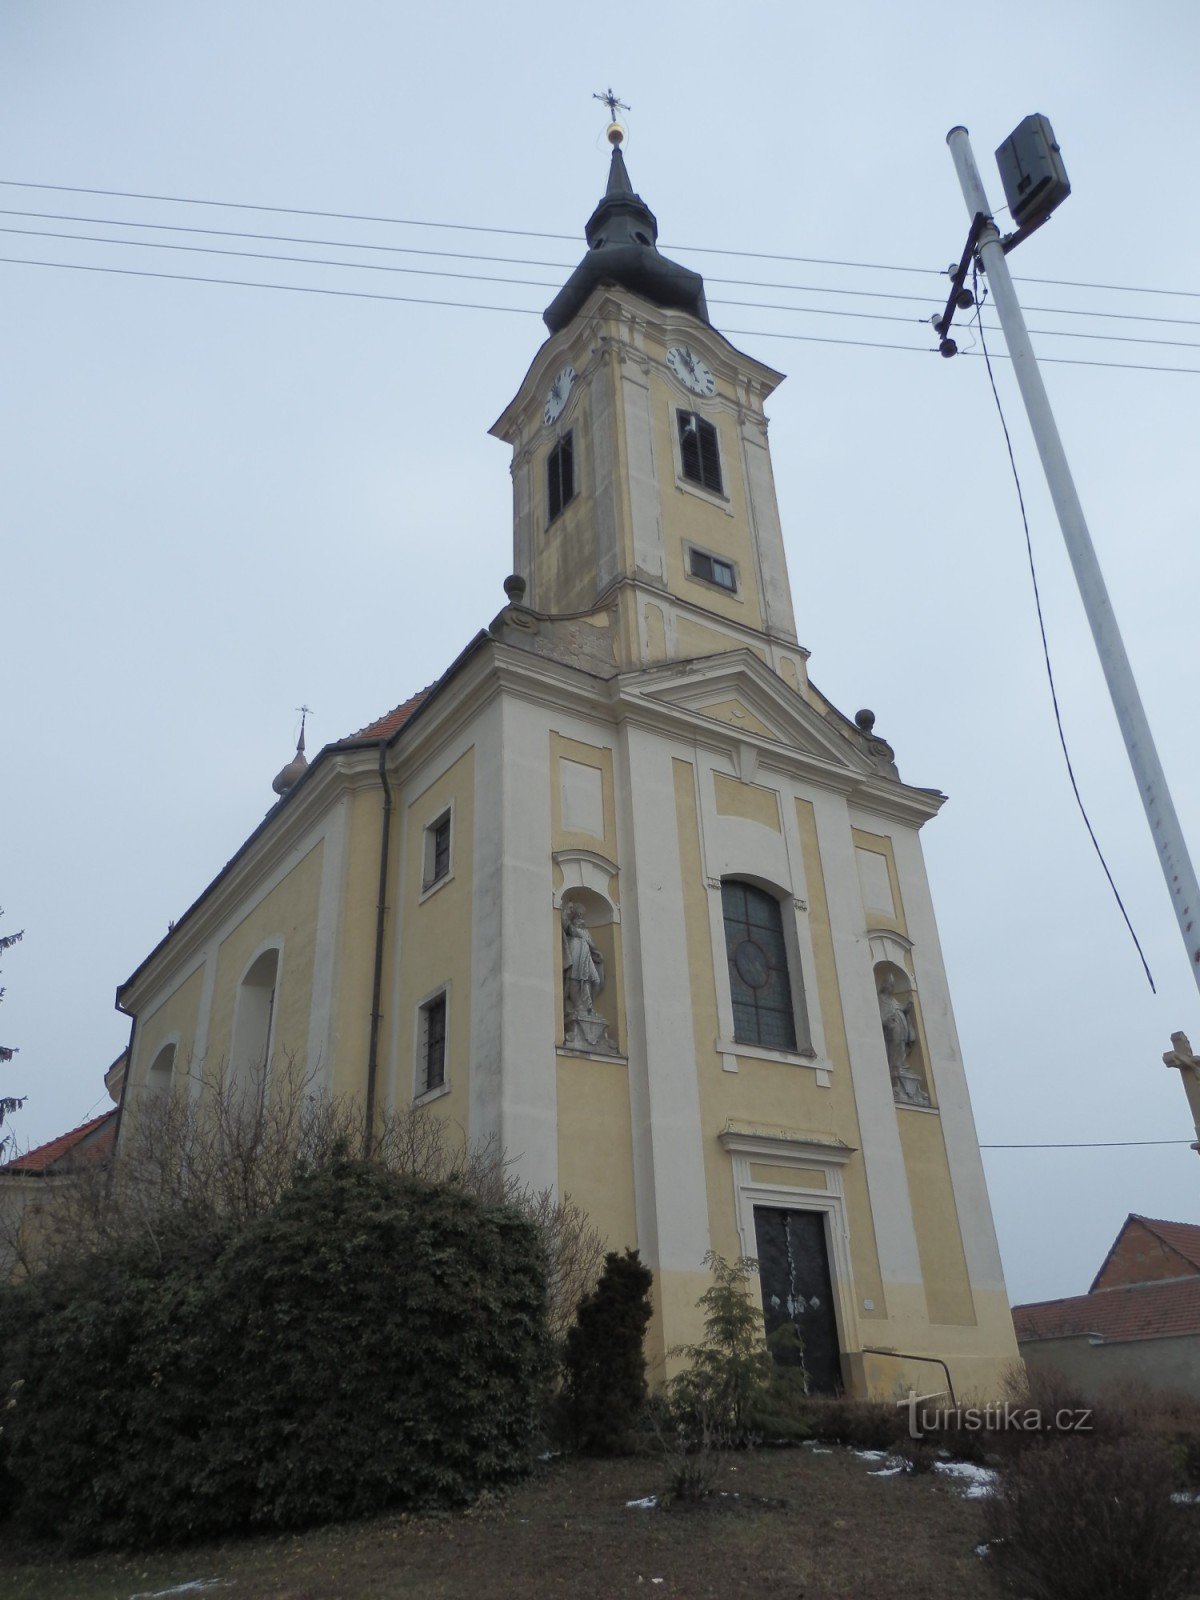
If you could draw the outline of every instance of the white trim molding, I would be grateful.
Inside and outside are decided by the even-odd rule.
[[[561,871],[563,879],[562,887],[553,891],[552,902],[556,910],[561,908],[563,899],[571,889],[587,889],[602,898],[611,908],[611,921],[616,924],[621,920],[616,885],[619,874],[618,866],[601,853],[582,848],[568,848],[552,852],[553,863]]]
[[[728,1122],[718,1138],[731,1159],[735,1213],[742,1255],[752,1260],[757,1253],[754,1207],[820,1212],[824,1217],[826,1241],[841,1352],[856,1352],[860,1347],[842,1170],[857,1150],[841,1141],[791,1130]],[[797,1181],[796,1186],[756,1181],[751,1176],[751,1162],[804,1171],[820,1170],[825,1180],[824,1188],[814,1188]]]

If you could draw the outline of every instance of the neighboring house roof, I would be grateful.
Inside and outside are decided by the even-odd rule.
[[[1107,1292],[1110,1287],[1124,1286],[1129,1282],[1127,1261],[1120,1259],[1131,1248],[1137,1250],[1136,1235],[1147,1233],[1180,1259],[1182,1270],[1169,1270],[1164,1262],[1139,1261],[1138,1265],[1143,1271],[1142,1281],[1156,1281],[1188,1276],[1187,1267],[1200,1274],[1200,1225],[1196,1225],[1150,1218],[1130,1213],[1122,1225],[1089,1289],[1089,1293]],[[1104,1280],[1109,1275],[1117,1277],[1114,1285],[1105,1284]],[[1124,1285],[1119,1272],[1122,1266],[1126,1272]]]
[[[1200,1333],[1200,1276],[1114,1288],[1078,1296],[1011,1307],[1018,1343],[1099,1334],[1105,1342],[1121,1342]]]
[[[115,1107],[70,1132],[46,1143],[0,1166],[0,1173],[46,1173],[65,1161],[72,1154],[93,1159],[108,1152],[112,1146],[117,1112]]]
[[[1172,1249],[1184,1257],[1200,1271],[1200,1225],[1159,1220],[1131,1214],[1130,1221],[1138,1222],[1157,1236]]]

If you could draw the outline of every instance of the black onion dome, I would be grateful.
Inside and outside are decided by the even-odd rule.
[[[657,305],[686,310],[703,322],[709,324],[702,276],[662,256],[656,246],[658,231],[656,218],[644,201],[632,189],[619,145],[613,149],[607,191],[584,228],[589,249],[587,254],[542,316],[551,333],[557,333],[573,319],[594,289],[603,283],[624,286]]]

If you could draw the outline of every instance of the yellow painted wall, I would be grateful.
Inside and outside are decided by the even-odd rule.
[[[202,964],[177,987],[165,1002],[145,1021],[139,1021],[135,1042],[135,1060],[129,1075],[129,1088],[134,1094],[145,1085],[147,1075],[163,1043],[173,1035],[178,1037],[174,1068],[174,1084],[178,1088],[197,1065],[192,1058],[205,970]]]
[[[741,648],[748,648],[762,660],[766,662],[766,651],[764,647],[731,637],[726,633],[719,632],[687,617],[679,616],[677,623],[678,654],[683,658],[704,656]]]
[[[446,1076],[450,1091],[427,1102],[432,1113],[469,1130],[470,995],[473,918],[475,751],[472,746],[405,808],[399,882],[394,901],[400,908],[398,943],[386,957],[389,972],[398,958],[400,975],[395,1059],[390,1072],[393,1105],[402,1110],[411,1105],[416,1091],[419,1053],[418,1008],[425,998],[448,983]],[[431,893],[424,893],[424,830],[453,803],[450,877]],[[391,1038],[390,1019],[385,1019],[386,1035]]]
[[[940,1120],[932,1113],[899,1109],[897,1114],[930,1322],[974,1325],[976,1319]]]
[[[238,991],[249,965],[263,945],[281,939],[283,946],[272,1025],[272,1064],[292,1058],[303,1066],[307,1054],[317,913],[324,843],[320,840],[278,885],[238,923],[219,946],[205,1061],[196,1065],[207,1083],[220,1082],[228,1066]]]
[[[541,440],[534,451],[531,464],[533,520],[533,602],[540,611],[571,612],[588,609],[596,598],[597,561],[594,506],[594,465],[592,453],[591,396],[582,392],[577,403],[570,407],[560,426]],[[548,462],[551,453],[568,430],[572,435],[575,496],[551,523],[548,519]]]
[[[606,1240],[606,1248],[617,1250],[637,1246],[628,1068],[624,1061],[583,1058],[559,1053],[557,1069],[558,1147],[558,1178],[560,1191],[580,1205]]]
[[[611,749],[578,741],[551,730],[550,735],[550,758],[552,850],[583,849],[595,851],[616,864],[618,858],[613,770],[613,753]],[[564,829],[562,815],[562,793],[559,762],[564,759],[598,770],[601,774],[603,832],[599,835]],[[611,886],[615,903],[617,887],[615,880]]]
[[[895,931],[906,937],[908,933],[892,843],[889,837],[870,833],[858,828],[852,828],[852,839],[856,848],[872,852],[883,857],[886,863],[895,913],[894,917],[887,917],[882,910],[872,909],[870,915],[872,926]]]
[[[714,772],[714,793],[717,813],[755,822],[777,833],[781,832],[778,792],[761,786],[743,783],[725,774]]]
[[[365,1095],[369,1054],[380,857],[384,800],[382,786],[373,784],[351,796],[342,894],[343,904],[336,970],[337,978],[332,1033],[332,1057],[329,1087],[334,1094]]]

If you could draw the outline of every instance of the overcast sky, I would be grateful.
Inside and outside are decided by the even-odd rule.
[[[1016,495],[982,359],[939,360],[929,326],[968,220],[943,136],[966,122],[995,207],[1004,201],[991,151],[1029,111],[1052,118],[1075,189],[1055,220],[1011,257],[1046,380],[1185,830],[1200,852],[1194,712],[1200,371],[1119,371],[1067,361],[1200,369],[1199,13],[1193,2],[1011,3],[1000,10],[864,0],[857,4],[405,5],[349,0],[8,1],[0,16],[2,227],[374,263],[329,267],[3,232],[0,256],[518,308],[502,311],[235,287],[24,264],[0,264],[3,642],[0,930],[26,932],[4,963],[0,1038],[21,1048],[0,1089],[30,1096],[15,1125],[27,1146],[72,1127],[103,1102],[102,1072],[128,1039],[112,993],[259,822],[308,702],[311,748],[353,730],[434,678],[501,605],[511,558],[509,451],[487,435],[542,340],[539,314],[580,256],[582,227],[606,180],[605,114],[591,97],[610,83],[629,104],[627,162],[672,254],[705,273],[712,319],[742,349],[790,374],[767,408],[799,629],[815,682],[846,712],[872,706],[908,780],[951,796],[923,836],[978,1126],[984,1144],[1191,1138],[1179,1079],[1159,1063],[1174,1028],[1200,1038],[1200,1007],[1010,372],[997,372],[1026,495],[1065,723],[1083,794],[1159,986],[1152,995],[1075,808],[1053,725]],[[1127,1212],[1200,1222],[1200,1163],[1184,1142],[1172,1147],[988,1152],[984,1158],[1013,1299],[1083,1292]],[[18,187],[11,180],[403,220],[372,223]],[[116,219],[324,241],[305,245],[113,226]]]

